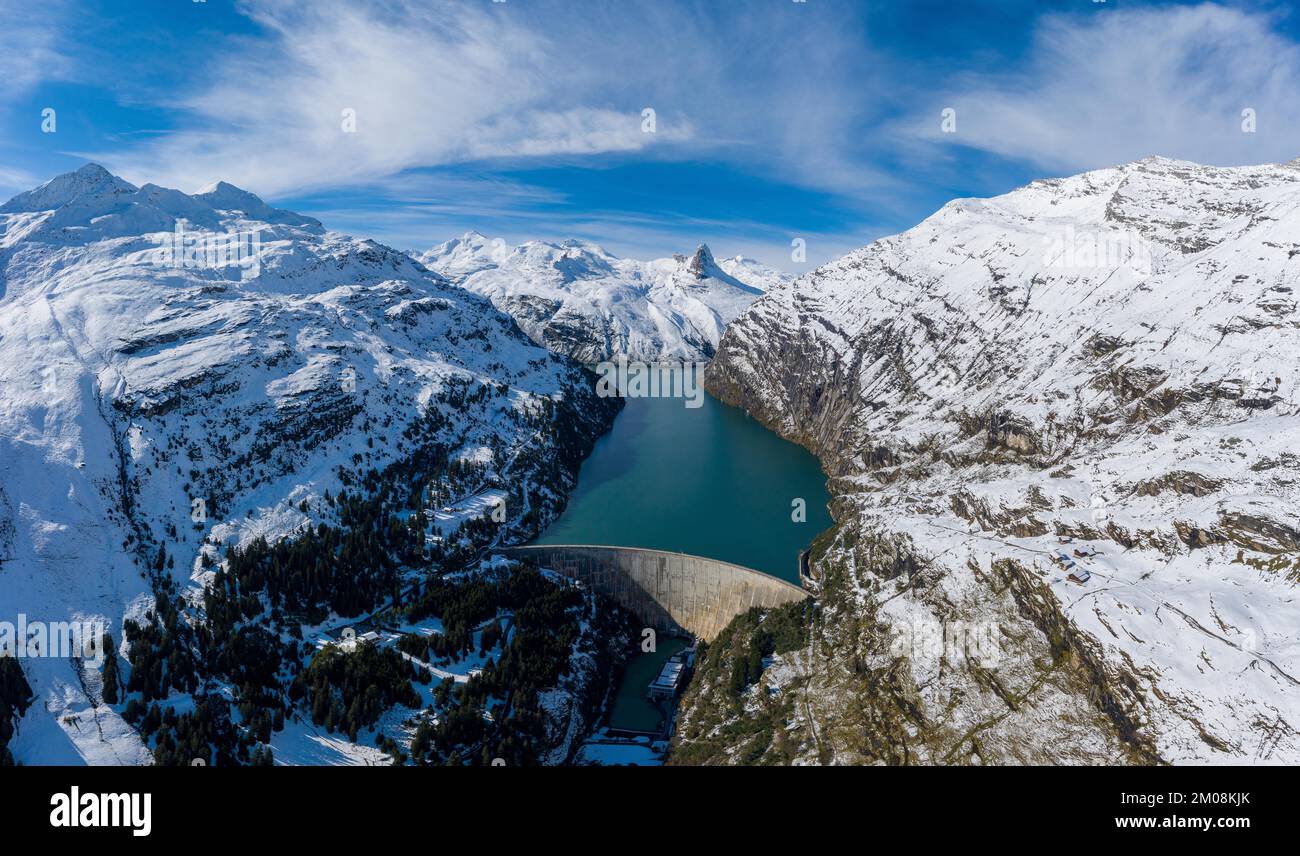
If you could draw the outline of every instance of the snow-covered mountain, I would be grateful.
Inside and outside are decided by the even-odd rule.
[[[100,619],[120,643],[123,615],[139,618],[160,592],[176,592],[194,603],[222,547],[276,539],[346,517],[328,495],[381,496],[385,515],[408,502],[403,486],[448,458],[456,474],[509,498],[502,538],[516,538],[553,518],[585,452],[612,420],[612,403],[596,399],[584,369],[531,343],[505,314],[392,248],[328,231],[316,220],[268,206],[255,196],[225,183],[193,196],[149,184],[138,188],[89,164],[14,198],[0,208],[0,622]],[[96,676],[65,657],[29,657],[21,665],[36,698],[9,746],[21,762],[142,762],[150,757],[136,732],[94,694]]]
[[[729,327],[707,374],[707,388],[817,453],[832,478],[837,526],[813,556],[822,599],[809,644],[783,653],[759,682],[783,692],[753,691],[740,719],[725,713],[726,663],[704,676],[684,706],[678,747],[696,760],[733,760],[790,700],[790,729],[762,752],[821,762],[1003,763],[1054,762],[1297,763],[1300,759],[1300,455],[1300,376],[1300,163],[1226,169],[1154,158],[1058,180],[1039,181],[995,199],[957,199],[911,230],[873,243],[767,294]]]
[[[646,262],[616,257],[594,243],[571,240],[560,244],[532,241],[512,248],[503,241],[471,232],[438,246],[418,257],[423,264],[470,290],[488,297],[496,306],[512,315],[533,341],[584,362],[593,363],[622,354],[639,361],[711,359],[725,326],[767,289],[788,280],[788,276],[742,256],[716,261],[707,246],[700,245],[694,254]]]

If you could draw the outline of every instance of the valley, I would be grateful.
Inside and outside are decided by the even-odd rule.
[[[702,393],[695,409],[683,397],[628,397],[610,432],[598,440],[579,470],[577,483],[563,513],[531,544],[598,544],[666,550],[730,562],[798,584],[797,555],[831,524],[824,476],[816,459],[799,447],[775,435],[741,411]],[[703,368],[691,367],[676,370],[703,374]]]
[[[0,683],[5,759],[23,763],[412,764],[1041,764],[1282,763],[1296,753],[1299,669],[1289,635],[1300,526],[1294,515],[1295,350],[1289,230],[1299,208],[1295,165],[1223,169],[1158,158],[1028,186],[993,200],[956,200],[910,231],[881,240],[803,276],[743,285],[703,247],[693,257],[634,264],[579,243],[502,248],[468,234],[427,259],[341,235],[225,183],[194,196],[126,182],[91,164],[2,205],[0,344],[6,396],[0,420],[0,604],[45,622],[91,617],[107,627],[108,662],[28,657]],[[692,676],[653,753],[627,743],[649,661],[640,657],[647,616],[514,546],[642,548],[737,565],[805,587],[808,597],[737,607],[694,642]],[[181,223],[198,236],[257,233],[257,266],[175,265],[153,251]],[[719,295],[724,313],[701,339],[676,322],[642,338],[628,332],[686,294],[701,307]],[[639,359],[691,377],[611,397],[607,359]],[[564,337],[550,321],[533,328],[517,294],[564,293]],[[600,308],[612,293],[641,294],[627,318]]]

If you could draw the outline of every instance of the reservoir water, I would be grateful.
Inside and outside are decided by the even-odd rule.
[[[825,478],[814,455],[774,434],[743,412],[702,393],[702,405],[691,409],[682,398],[628,398],[610,433],[599,440],[580,470],[578,484],[563,514],[534,544],[601,544],[677,551],[731,562],[798,583],[798,553],[831,524]],[[794,503],[802,499],[806,514],[805,522],[795,522]]]
[[[666,709],[652,703],[646,696],[647,688],[672,656],[685,648],[688,643],[683,639],[663,639],[658,642],[656,652],[633,656],[628,662],[606,723],[612,729],[640,732],[659,732],[665,727],[664,714]]]

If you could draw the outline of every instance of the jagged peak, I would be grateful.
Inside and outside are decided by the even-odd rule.
[[[270,206],[254,194],[220,180],[194,196],[150,182],[138,187],[111,173],[101,165],[92,162],[70,172],[59,175],[28,191],[18,194],[0,207],[2,213],[58,211],[60,224],[90,222],[102,216],[122,214],[128,209],[138,209],[130,223],[140,227],[161,223],[169,217],[181,217],[208,221],[207,225],[215,227],[218,221],[216,212],[238,211],[250,219],[311,229],[324,228],[314,218]]]
[[[688,271],[698,279],[702,279],[710,277],[716,277],[720,274],[726,276],[717,263],[707,244],[701,243],[697,247],[687,266]]]
[[[474,254],[485,254],[493,248],[495,243],[494,239],[476,230],[472,229],[464,232],[461,236],[450,238],[427,251],[424,255],[429,258],[436,258],[452,253],[462,254],[467,252]]]
[[[435,260],[453,254],[469,253],[498,260],[511,255],[522,257],[552,256],[561,259],[588,256],[603,260],[618,258],[596,242],[573,238],[554,242],[539,240],[529,240],[515,246],[500,238],[493,238],[471,229],[459,237],[450,239],[422,254],[424,258]]]
[[[702,243],[697,246],[695,251],[688,261],[680,254],[674,257],[680,262],[685,262],[686,271],[697,280],[701,281],[706,279],[715,280],[743,290],[751,290],[761,294],[761,289],[754,289],[743,282],[737,279],[718,263],[707,244]],[[743,257],[737,256],[736,262],[741,262]]]

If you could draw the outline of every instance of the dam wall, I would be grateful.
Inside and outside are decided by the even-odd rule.
[[[793,584],[751,569],[712,559],[658,550],[592,545],[537,545],[494,549],[494,553],[530,562],[580,582],[612,598],[659,632],[686,632],[710,642],[734,617],[754,607],[770,608],[805,599],[809,594]]]

